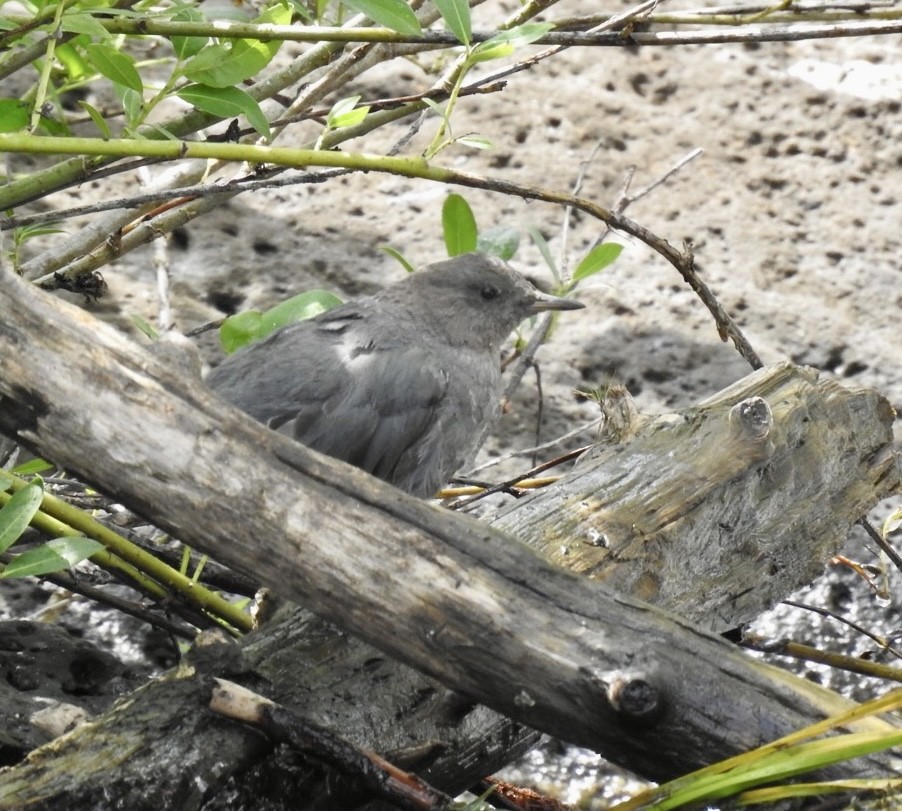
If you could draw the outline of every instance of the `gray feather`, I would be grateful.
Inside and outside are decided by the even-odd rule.
[[[226,400],[262,422],[319,451],[355,465],[415,495],[430,496],[471,457],[483,433],[497,413],[500,380],[499,357],[502,342],[523,318],[542,309],[572,309],[583,305],[542,294],[508,266],[474,253],[429,267],[371,297],[349,303],[307,321],[288,326],[224,360],[208,377],[208,384]]]

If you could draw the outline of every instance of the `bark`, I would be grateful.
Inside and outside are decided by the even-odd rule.
[[[217,677],[238,681],[291,708],[310,722],[335,730],[352,745],[377,751],[397,766],[417,772],[436,787],[458,793],[535,744],[538,733],[460,695],[301,610],[293,610],[236,644],[212,632],[203,634],[182,665],[141,687],[100,717],[32,753],[21,765],[0,771],[0,809],[106,809],[117,807],[132,810],[254,808],[264,797],[275,805],[280,793],[272,785],[290,784],[288,808],[346,809],[345,797],[359,797],[359,791],[336,789],[336,776],[316,761],[283,752],[273,753],[273,745],[259,731],[223,718],[209,709]],[[28,706],[12,705],[21,726],[36,723],[35,712],[46,709],[49,691],[41,689]],[[69,695],[67,701],[84,704],[82,697]]]
[[[550,564],[505,532],[413,499],[349,467],[316,454],[256,424],[217,401],[198,380],[77,309],[51,299],[10,275],[0,275],[0,354],[5,364],[0,386],[0,428],[88,480],[196,548],[241,571],[250,572],[276,591],[334,622],[398,660],[522,723],[596,750],[640,774],[660,780],[767,741],[813,721],[845,704],[834,695],[755,661],[694,624]],[[817,452],[836,452],[865,473],[846,487],[862,491],[848,502],[861,507],[898,488],[898,468],[891,450],[891,408],[872,395],[848,413],[869,427]],[[527,534],[573,545],[574,520],[557,509],[542,523],[539,495],[517,507],[529,515]],[[765,470],[778,451],[806,445],[805,418],[798,417],[797,429],[760,440],[737,470]],[[684,464],[695,483],[689,509],[672,515],[692,530],[696,505],[722,494],[707,479],[723,480],[723,467],[706,475],[701,459],[689,453]],[[757,402],[715,430],[711,454],[720,446],[734,454],[756,431]],[[635,536],[623,529],[623,518],[595,529],[616,550],[635,550],[640,539],[654,537],[656,550],[665,548],[656,524],[639,524]],[[656,507],[642,518],[664,515],[666,502],[656,502],[652,483],[658,450],[642,453],[613,479],[628,477],[644,463],[643,497]],[[40,766],[61,796],[82,772],[69,761],[63,766],[50,755]],[[139,746],[113,758],[118,769],[144,746],[164,758],[173,740],[148,735]],[[0,777],[0,796],[14,797],[13,788],[28,789],[24,765]],[[845,775],[891,771],[880,757],[842,768]],[[586,511],[584,501],[606,518],[605,501],[585,489],[573,509]],[[101,725],[112,753],[115,725]],[[776,423],[782,417],[782,400],[768,406]],[[771,491],[779,494],[795,485],[790,478]],[[184,712],[164,728],[172,736]],[[717,604],[720,620],[726,615],[729,600]],[[192,762],[169,759],[172,769]],[[668,593],[658,585],[647,596]],[[568,491],[566,479],[555,492]]]
[[[887,400],[873,390],[845,386],[820,378],[816,370],[783,363],[756,372],[691,408],[641,422],[625,443],[602,445],[589,452],[562,483],[536,493],[527,503],[516,503],[493,524],[537,550],[545,559],[667,609],[711,630],[724,631],[750,620],[823,572],[824,565],[846,539],[852,524],[880,499],[898,487],[899,469],[892,442],[893,411]]]

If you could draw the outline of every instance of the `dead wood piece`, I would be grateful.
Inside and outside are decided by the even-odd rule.
[[[591,450],[561,482],[513,505],[493,525],[521,539],[556,564],[663,607],[716,632],[738,626],[816,578],[847,537],[852,525],[876,502],[900,489],[899,463],[893,449],[893,408],[873,390],[844,386],[820,377],[815,370],[782,363],[756,372],[692,408],[646,421],[623,444],[603,445]]]
[[[0,809],[38,809],[109,808],[110,798],[129,811],[155,811],[163,807],[183,809],[253,807],[261,798],[257,780],[265,786],[272,773],[280,774],[292,797],[313,797],[328,791],[330,808],[345,808],[343,796],[335,796],[335,775],[273,750],[271,742],[253,728],[224,719],[207,708],[215,676],[242,681],[319,726],[339,731],[354,746],[376,751],[407,771],[414,771],[441,790],[457,793],[526,751],[540,738],[538,733],[451,692],[433,680],[393,660],[304,611],[282,611],[277,619],[236,643],[209,631],[200,637],[187,662],[138,690],[91,723],[32,752],[24,763],[0,772]]]
[[[402,770],[378,755],[358,748],[321,726],[233,682],[217,678],[210,704],[212,711],[259,728],[274,740],[287,742],[297,749],[325,762],[335,765],[346,775],[356,780],[362,791],[357,802],[362,802],[372,796],[387,800],[399,808],[414,811],[439,811],[450,806],[451,798],[435,789],[417,776]],[[348,800],[352,790],[348,790],[342,800]]]

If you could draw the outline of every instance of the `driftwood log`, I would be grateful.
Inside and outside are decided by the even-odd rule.
[[[312,662],[337,660],[344,645],[387,684],[416,667],[457,693],[477,699],[498,712],[479,719],[506,717],[596,750],[640,774],[659,780],[775,738],[846,705],[835,695],[759,663],[697,626],[548,563],[507,533],[406,497],[368,476],[267,431],[217,401],[201,383],[83,312],[51,299],[9,274],[0,274],[0,358],[0,428],[93,483],[200,550],[255,576],[278,592],[338,624],[385,654],[341,634],[321,635]],[[697,494],[683,514],[671,513],[654,488],[658,449],[648,448],[610,479],[615,484],[633,475],[643,488],[633,506],[625,488],[614,499],[600,487],[603,450],[550,492],[523,501],[497,522],[508,527],[523,510],[522,541],[610,552],[590,564],[593,575],[611,571],[609,582],[680,607],[679,590],[667,584],[673,565],[652,583],[635,566],[643,543],[664,562],[675,560],[666,544],[693,539],[665,528],[694,530],[707,500],[723,498],[726,481],[790,472],[789,450],[806,447],[811,416],[774,431],[794,384],[808,389],[808,411],[818,416],[818,385],[811,374],[785,367],[781,384],[746,383],[753,400],[729,415],[742,396],[717,418],[703,405],[695,421],[710,424],[713,446],[746,451],[729,480],[721,469],[707,474],[690,453],[684,464]],[[68,807],[84,779],[84,797],[118,796],[116,775],[132,768],[139,775],[177,779],[194,787],[198,803],[262,746],[258,736],[240,729],[242,754],[227,758],[224,742],[239,728],[211,716],[200,703],[210,677],[245,673],[251,681],[278,683],[275,667],[267,677],[257,659],[246,665],[206,664],[150,684],[91,727],[78,730],[37,751],[23,764],[0,772],[0,805]],[[852,393],[842,440],[820,452],[838,450],[858,475],[838,489],[853,512],[898,488],[898,467],[891,450],[890,408],[877,395]],[[745,581],[727,584],[722,598],[695,617],[715,628],[753,610]],[[425,679],[417,689],[450,725],[470,716],[470,704]],[[441,742],[407,739],[383,744],[380,751],[420,752],[422,767],[434,762]],[[736,542],[735,554],[749,553],[735,505],[720,538]],[[874,757],[841,769],[843,774],[893,773],[888,759]],[[788,590],[823,564],[797,564],[781,586]],[[331,716],[327,701],[302,685],[317,721]],[[380,750],[380,741],[359,728],[337,730]],[[291,624],[258,632],[264,647]],[[591,488],[571,491],[569,483],[595,475]],[[751,534],[765,552],[775,547],[774,538]],[[543,524],[541,501],[560,499]],[[560,506],[577,493],[576,517]],[[800,546],[793,547],[798,557],[824,554]],[[772,492],[781,495],[795,483],[786,478]],[[745,501],[754,510],[762,489]],[[784,596],[772,590],[761,605]],[[290,656],[285,644],[271,654]],[[770,384],[781,396],[769,401]],[[843,515],[844,527],[859,516]],[[447,782],[449,791],[467,784]]]
[[[706,628],[722,632],[746,622],[823,573],[824,565],[846,540],[852,524],[880,499],[899,487],[899,467],[892,443],[893,410],[886,399],[873,390],[842,386],[810,369],[783,362],[750,375],[691,408],[639,422],[623,443],[601,445],[586,454],[566,480],[514,505],[493,524],[537,550],[547,560],[669,610]]]

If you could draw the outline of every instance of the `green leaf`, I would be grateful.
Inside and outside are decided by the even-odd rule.
[[[469,45],[472,38],[470,9],[468,0],[433,0],[447,26],[463,45]]]
[[[222,88],[235,85],[255,75],[268,65],[279,49],[282,43],[277,40],[267,42],[251,39],[238,39],[228,44],[216,44],[205,47],[185,64],[183,72],[186,77],[199,84]],[[257,18],[254,23],[289,24],[291,12],[287,7],[276,5]]]
[[[381,250],[396,259],[408,273],[412,273],[416,270],[410,261],[406,259],[402,253],[396,249],[390,246],[381,246]]]
[[[500,32],[486,42],[485,44],[498,43],[509,43],[517,47],[529,44],[542,37],[556,26],[552,23],[537,23],[526,23]]]
[[[56,553],[45,544],[16,556],[0,573],[0,578],[11,578],[47,574],[67,569],[69,565],[67,560]]]
[[[425,97],[422,100],[425,105],[434,113],[441,118],[445,118],[446,114],[444,107],[432,99]]]
[[[529,226],[527,231],[553,275],[557,283],[560,284],[560,275],[547,242],[539,230],[533,226]]]
[[[70,82],[79,82],[87,76],[92,73],[91,68],[78,49],[74,47],[74,42],[59,44],[55,51],[56,58],[61,63]]]
[[[444,239],[449,257],[453,257],[465,253],[475,251],[477,246],[477,229],[475,217],[467,201],[460,194],[452,193],[445,198],[442,210],[442,220]]]
[[[199,84],[193,84],[180,89],[177,95],[200,110],[222,118],[230,118],[244,114],[255,130],[269,139],[271,133],[268,122],[256,100],[238,87],[216,87]]]
[[[259,338],[260,325],[263,315],[258,311],[251,310],[236,314],[225,319],[219,330],[220,345],[228,355]]]
[[[595,246],[580,262],[572,275],[572,282],[578,282],[604,269],[618,258],[623,249],[623,245],[611,242]]]
[[[472,64],[503,58],[509,56],[515,52],[515,46],[507,42],[496,42],[493,38],[475,46],[467,60]]]
[[[59,227],[61,221],[56,220],[39,224],[23,226],[15,230],[15,238],[18,244],[22,244],[28,240],[37,237],[60,233],[66,233],[64,228]]]
[[[145,122],[144,126],[160,134],[161,138],[173,141],[178,141],[182,140],[165,127],[153,122]]]
[[[103,545],[93,540],[82,537],[62,537],[54,540],[16,556],[0,574],[2,578],[37,576],[65,570],[104,549]]]
[[[340,298],[326,290],[314,289],[297,295],[284,301],[263,313],[252,310],[234,315],[226,319],[220,328],[220,343],[225,352],[229,354],[253,342],[261,339],[282,326],[313,317],[342,303]]]
[[[27,476],[43,472],[47,470],[53,469],[55,465],[43,459],[35,458],[14,467],[11,471],[12,474],[19,476]]]
[[[515,254],[519,246],[520,234],[518,229],[508,226],[496,226],[480,233],[477,240],[477,251],[484,254],[497,256],[506,261],[510,260]]]
[[[342,300],[334,294],[328,291],[320,289],[313,289],[294,296],[280,303],[263,314],[261,324],[263,331],[261,338],[278,328],[294,322],[304,320],[314,317],[341,304]]]
[[[154,341],[158,340],[160,336],[158,330],[157,330],[141,316],[137,314],[132,314],[132,320],[136,327],[147,337],[151,340]]]
[[[477,134],[466,134],[455,139],[455,143],[473,148],[486,150],[494,148],[494,144],[488,139]]]
[[[366,118],[370,110],[370,106],[363,106],[348,112],[341,116],[337,116],[332,120],[331,125],[335,129],[343,127],[350,127],[362,123]]]
[[[335,117],[339,117],[353,110],[362,96],[357,95],[340,99],[334,103],[327,116],[327,123],[330,123]]]
[[[57,555],[66,560],[70,567],[105,549],[104,545],[96,540],[80,536],[63,536],[47,542],[46,546],[52,549]]]
[[[110,139],[112,135],[107,122],[99,111],[86,101],[79,100],[78,105],[87,112],[104,139]]]
[[[275,56],[284,43],[280,40],[263,41],[247,39],[239,39],[234,41],[234,49],[238,58],[257,59],[262,62],[257,72],[268,64]],[[291,10],[289,6],[278,3],[269,8],[255,19],[253,23],[280,25],[288,25],[291,21]]]
[[[15,132],[24,129],[29,123],[30,110],[28,105],[14,98],[4,98],[0,100],[0,132]]]
[[[39,122],[38,128],[42,134],[58,137],[70,137],[72,134],[64,118],[55,118],[52,113],[51,116],[41,115]]]
[[[327,126],[332,129],[357,125],[365,119],[370,109],[370,106],[356,107],[356,106],[362,96],[358,95],[339,100],[332,107],[326,117]]]
[[[422,28],[414,13],[404,0],[342,0],[346,5],[354,10],[367,16],[379,25],[389,28],[401,34],[409,36],[418,36],[422,34]]]
[[[543,36],[555,26],[550,23],[525,23],[525,24],[503,31],[486,41],[477,45],[473,50],[469,59],[473,63],[506,57],[513,53],[517,48],[528,44]]]
[[[133,127],[139,124],[143,111],[143,99],[141,95],[130,88],[122,88],[120,96],[125,113],[126,125],[129,127]]]
[[[38,510],[43,499],[43,490],[40,485],[33,483],[24,487],[12,496],[9,501],[0,511],[0,552],[6,551],[23,533]]]
[[[205,47],[184,65],[183,74],[189,79],[200,84],[222,87],[234,85],[253,75],[255,71],[255,66],[246,64],[242,61],[234,58],[233,45],[229,44],[216,43]]]
[[[86,54],[96,70],[114,83],[130,89],[139,94],[143,93],[143,83],[140,76],[135,68],[133,59],[110,46],[102,43],[90,43],[85,46]]]
[[[100,23],[93,15],[71,9],[69,9],[64,14],[60,22],[60,26],[62,30],[69,33],[84,34],[101,41],[110,41],[111,35]]]
[[[200,52],[209,42],[209,38],[204,36],[171,36],[171,42],[176,56],[181,62]],[[193,8],[186,7],[181,9],[172,16],[172,21],[202,22],[204,18],[200,12]]]

